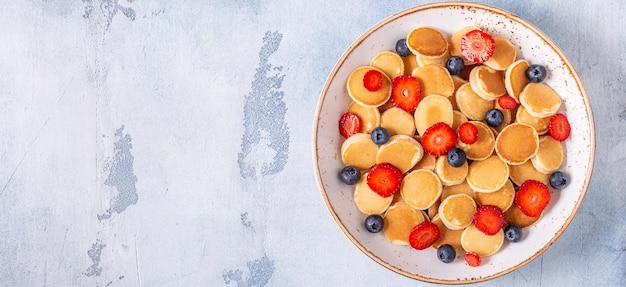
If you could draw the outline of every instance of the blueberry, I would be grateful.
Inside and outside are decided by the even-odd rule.
[[[442,244],[437,250],[437,255],[439,260],[445,263],[449,263],[453,261],[456,257],[456,250],[451,245],[447,244]]]
[[[364,225],[367,230],[372,233],[377,233],[383,230],[384,223],[383,219],[380,215],[374,214],[366,217]]]
[[[406,41],[406,39],[401,39],[396,42],[396,50],[397,54],[403,57],[409,56],[411,53],[411,52],[408,47]]]
[[[462,150],[456,147],[454,147],[448,151],[447,156],[447,160],[450,165],[454,167],[459,167],[463,165],[465,163],[466,159],[466,153]]]
[[[464,68],[464,62],[462,58],[457,56],[453,56],[448,59],[448,60],[446,64],[447,69],[451,75],[457,75],[461,73],[461,72]]]
[[[528,67],[526,71],[526,75],[529,80],[533,83],[537,83],[541,82],[546,78],[547,74],[546,68],[544,66],[536,64],[533,64]]]
[[[488,125],[495,128],[499,126],[503,123],[504,119],[504,114],[499,110],[494,108],[487,111],[485,120]]]
[[[349,185],[353,185],[357,183],[361,177],[361,172],[356,168],[352,166],[346,166],[341,170],[340,175],[342,182]]]
[[[373,142],[377,145],[381,145],[386,143],[389,139],[390,136],[388,131],[385,128],[381,127],[377,127],[375,128],[374,128],[371,134],[371,138]]]
[[[560,171],[557,171],[552,174],[551,175],[549,180],[550,182],[550,186],[558,190],[562,190],[563,189],[568,185],[569,181],[569,180],[568,176],[564,173]]]
[[[504,234],[507,241],[512,242],[519,242],[522,238],[523,234],[522,229],[518,226],[514,224],[511,224],[504,229]]]

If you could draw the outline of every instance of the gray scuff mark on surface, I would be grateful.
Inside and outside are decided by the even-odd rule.
[[[115,132],[115,136],[119,138],[114,147],[115,154],[111,162],[105,168],[105,172],[109,172],[108,176],[104,183],[106,185],[116,189],[117,193],[110,201],[110,206],[103,215],[98,215],[99,220],[107,219],[111,217],[112,213],[120,213],[126,210],[129,206],[134,205],[138,202],[138,194],[136,188],[137,177],[135,176],[133,166],[134,157],[130,151],[132,148],[132,137],[128,134],[124,134],[124,124]]]
[[[223,278],[226,284],[229,284],[234,281],[238,287],[246,287],[257,286],[262,287],[267,284],[273,275],[275,267],[273,261],[265,255],[259,259],[247,262],[247,274],[241,269],[225,271],[223,275]],[[243,278],[245,274],[247,277]]]
[[[241,214],[241,222],[242,224],[246,229],[251,231],[254,232],[254,228],[251,221],[250,220],[247,212]]]
[[[288,159],[289,139],[289,129],[285,121],[285,117],[287,110],[286,104],[283,100],[284,93],[279,90],[285,77],[282,66],[274,67],[269,61],[269,57],[278,50],[283,34],[267,31],[263,39],[263,45],[259,53],[259,63],[252,84],[252,91],[245,97],[244,112],[244,125],[245,129],[242,138],[241,151],[238,155],[238,162],[240,173],[243,178],[257,179],[259,175],[265,176],[280,173],[284,168]]]
[[[101,276],[100,275],[102,271],[102,267],[100,265],[101,259],[101,255],[103,250],[106,246],[106,244],[104,244],[99,240],[97,240],[93,245],[92,243],[92,247],[87,253],[88,255],[91,259],[93,264],[90,266],[84,274],[89,277],[97,276]]]
[[[120,12],[126,17],[132,21],[134,21],[136,17],[136,12],[132,8],[120,5],[118,0],[81,0],[85,5],[85,11],[83,15],[84,18],[91,18],[96,10],[96,6],[97,7],[106,21],[106,28],[108,29],[117,13]],[[127,0],[128,3],[132,3],[134,0]]]

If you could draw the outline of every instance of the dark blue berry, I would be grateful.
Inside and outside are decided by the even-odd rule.
[[[544,66],[536,64],[533,64],[528,67],[526,71],[526,75],[529,80],[533,83],[537,83],[541,82],[546,78],[547,74],[546,68]]]
[[[366,217],[364,225],[367,230],[372,233],[377,233],[381,231],[382,231],[384,224],[383,218],[379,215],[375,214],[374,215],[370,215]]]
[[[408,47],[406,41],[406,39],[401,39],[396,42],[396,50],[397,54],[403,57],[409,56],[411,53],[411,52]]]
[[[461,72],[464,68],[464,62],[462,58],[457,56],[453,56],[448,59],[448,60],[446,64],[447,69],[451,75],[457,75],[461,73]]]
[[[522,229],[518,226],[514,224],[511,224],[504,229],[504,234],[507,241],[512,242],[518,242],[522,239],[523,235]]]
[[[371,134],[371,138],[373,142],[377,145],[381,145],[386,143],[389,139],[390,136],[388,131],[385,128],[381,127],[377,127],[375,128],[374,128]]]
[[[485,120],[488,125],[495,128],[496,127],[500,126],[504,121],[504,114],[498,109],[493,108],[495,109],[490,109],[486,114],[486,116]]]
[[[568,176],[564,173],[560,171],[557,171],[552,174],[551,175],[549,180],[550,182],[550,186],[558,190],[562,190],[563,189],[568,185],[569,181],[569,180]]]
[[[454,167],[460,167],[465,163],[466,159],[466,154],[463,150],[456,147],[454,147],[448,151],[447,156],[447,160],[450,165]]]
[[[341,170],[340,175],[342,182],[349,185],[353,185],[357,183],[361,177],[361,172],[356,168],[352,166],[346,166]]]
[[[451,245],[447,244],[442,244],[437,250],[437,255],[439,260],[445,263],[449,263],[453,261],[456,257],[456,250]]]

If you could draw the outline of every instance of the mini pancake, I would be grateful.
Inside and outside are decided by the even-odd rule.
[[[497,36],[493,37],[495,43],[495,47],[493,55],[486,61],[483,64],[495,70],[505,71],[516,59],[517,53],[516,48],[511,41],[504,37]]]
[[[462,183],[456,185],[444,186],[441,197],[441,201],[448,197],[452,195],[459,194],[465,194],[473,198],[474,198],[474,193],[475,193],[467,183],[467,181],[463,181]]]
[[[531,179],[536,180],[543,183],[547,185],[549,184],[549,176],[551,175],[540,173],[542,172],[538,172],[530,160],[520,165],[509,165],[510,171],[510,178],[515,185],[519,186],[527,180]]]
[[[406,38],[407,46],[414,54],[426,57],[431,57],[436,58],[445,54],[448,50],[448,43],[445,37],[439,30],[429,27],[420,27],[410,31]]]
[[[504,214],[505,218],[505,224],[514,224],[522,228],[526,228],[531,226],[537,222],[542,217],[543,213],[536,217],[532,217],[525,215],[517,205],[513,204]]]
[[[387,162],[398,168],[403,173],[404,173],[411,169],[416,163],[420,161],[424,153],[423,149],[420,143],[411,136],[403,135],[394,135],[389,138],[388,142],[380,146],[376,158],[376,163],[382,163]]]
[[[426,130],[431,126],[439,122],[443,122],[451,126],[453,122],[453,112],[451,104],[445,97],[438,95],[431,95],[421,100],[421,101],[414,113],[414,121],[416,129],[419,135],[423,135]]]
[[[434,171],[435,166],[436,162],[436,156],[431,155],[427,153],[424,153],[421,159],[413,168],[414,170],[423,169]]]
[[[441,202],[440,198],[439,200],[438,198],[435,203],[430,207],[426,210],[425,210],[427,217],[432,219],[433,218],[438,214],[438,209]]]
[[[357,207],[362,213],[370,215],[373,214],[381,214],[387,210],[392,201],[394,197],[392,196],[386,197],[382,197],[370,189],[367,183],[367,174],[369,173],[364,173],[361,177],[359,181],[355,186],[353,195],[353,199]]]
[[[468,121],[467,117],[464,114],[457,110],[453,110],[453,122],[451,128],[455,131],[457,131],[458,127],[462,124]]]
[[[484,160],[472,162],[469,166],[467,178],[467,182],[474,191],[481,192],[494,192],[502,188],[508,180],[509,176],[509,167],[507,163],[499,157],[495,155],[493,155]]]
[[[405,57],[402,57],[402,59],[404,63],[404,68],[405,66],[404,73],[406,75],[411,75],[413,71],[414,70],[419,67],[419,65],[417,61],[417,56],[413,54],[411,54]]]
[[[396,53],[388,51],[384,51],[379,53],[372,58],[369,65],[375,67],[381,70],[391,79],[393,79],[398,76],[403,75],[405,70],[404,63],[403,59]]]
[[[425,221],[426,219],[421,211],[415,209],[406,203],[404,202],[397,202],[388,208],[383,218],[384,222],[382,233],[392,244],[409,245],[408,241],[411,230],[417,225]]]
[[[536,170],[542,173],[546,174],[550,174],[559,169],[563,161],[564,157],[564,153],[563,148],[561,142],[554,139],[550,136],[542,136],[539,140],[539,147],[538,151],[531,161]]]
[[[513,185],[509,179],[501,189],[491,193],[475,192],[474,197],[479,206],[488,205],[492,205],[497,207],[504,211],[508,210],[514,202],[515,193],[515,189]]]
[[[375,164],[378,151],[378,147],[371,139],[370,134],[358,133],[351,136],[343,142],[341,149],[342,162],[346,165],[353,166],[360,170],[366,170]]]
[[[561,104],[561,99],[557,92],[549,86],[543,83],[528,83],[521,93],[519,99],[521,104],[527,111],[531,115],[538,118],[550,117],[557,112]]]
[[[450,57],[449,52],[445,52],[445,53],[438,57],[428,57],[420,55],[416,55],[416,60],[419,66],[425,66],[430,64],[434,64],[445,67],[446,63],[449,58]]]
[[[461,238],[461,242],[463,249],[467,252],[473,252],[477,254],[482,257],[484,257],[492,255],[499,251],[503,244],[504,240],[504,233],[501,228],[495,235],[487,235],[481,231],[477,229],[475,225],[472,225],[465,229],[462,234]]]
[[[531,126],[536,130],[539,135],[542,135],[548,132],[550,117],[541,118],[537,118],[529,114],[526,109],[522,106],[518,106],[516,117],[516,122],[521,123],[527,124]]]
[[[450,244],[453,248],[457,249],[461,248],[461,236],[464,230],[452,230],[446,227],[437,214],[431,221],[436,225],[437,225],[440,231],[440,237],[432,246],[436,249],[445,244]]]
[[[495,108],[501,111],[503,115],[504,119],[502,124],[494,128],[496,136],[506,127],[513,122],[513,114],[511,110],[509,110],[503,109],[495,100]]]
[[[461,112],[468,118],[472,120],[484,120],[486,114],[490,109],[494,108],[494,100],[486,100],[481,97],[472,89],[470,84],[467,83],[462,85],[456,90],[455,95],[456,102],[459,110]]]
[[[440,180],[434,172],[427,170],[414,170],[407,174],[402,181],[400,189],[401,195],[405,202],[412,206],[414,208],[420,210],[426,210],[435,203],[440,196],[442,191],[442,185]]]
[[[401,109],[396,107],[392,107],[382,112],[380,126],[386,128],[390,135],[395,135],[400,134],[412,136],[414,135],[416,130],[415,125],[414,117],[409,113]]]
[[[439,207],[438,213],[439,217],[447,228],[454,230],[460,230],[465,228],[472,223],[474,213],[476,212],[476,204],[473,198],[465,194],[457,194],[449,196],[442,201]]]
[[[462,183],[465,181],[468,171],[468,164],[466,160],[461,167],[454,167],[449,164],[446,156],[439,156],[436,161],[435,172],[439,177],[441,181],[444,186],[455,185]]]
[[[351,102],[348,108],[348,112],[356,114],[361,121],[361,128],[360,133],[371,133],[375,127],[380,126],[381,116],[378,108],[368,107],[363,106],[355,102]]]
[[[371,107],[377,107],[382,105],[389,100],[391,93],[391,81],[387,75],[381,70],[377,68],[369,66],[361,66],[352,71],[347,80],[347,90],[350,97],[356,102],[364,106]],[[367,72],[373,69],[383,73],[383,84],[378,90],[371,92],[364,87],[363,80],[364,77]]]
[[[469,121],[475,125],[478,131],[478,140],[473,144],[466,144],[457,139],[456,146],[463,150],[466,154],[467,159],[474,160],[483,160],[491,156],[493,153],[495,145],[495,137],[492,131],[489,126],[482,122],[478,121]]]
[[[436,64],[428,64],[413,70],[412,75],[420,81],[422,90],[421,89],[422,97],[427,97],[434,94],[446,97],[452,96],[454,93],[454,83],[448,70],[443,66]]]
[[[538,134],[532,126],[520,123],[513,123],[504,128],[498,135],[496,139],[495,150],[498,156],[507,163],[511,165],[519,165],[534,157],[538,150],[539,145]]]
[[[463,55],[461,49],[461,40],[464,35],[471,31],[475,30],[479,30],[480,29],[474,26],[467,26],[454,32],[452,36],[451,37],[449,45],[450,55],[452,56],[456,56],[461,57],[464,61],[466,65],[471,64],[472,64],[472,62],[466,59]]]
[[[507,93],[505,85],[503,76],[499,71],[495,70],[483,65],[476,67],[470,72],[469,81],[472,88],[476,93],[478,95],[484,99],[489,101],[494,100],[503,95]]]
[[[519,102],[519,96],[525,87],[530,81],[526,75],[526,71],[529,67],[529,63],[525,60],[522,59],[515,62],[510,65],[507,69],[505,75],[505,85],[508,95],[514,98]]]

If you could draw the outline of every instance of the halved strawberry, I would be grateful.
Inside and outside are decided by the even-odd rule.
[[[391,196],[399,190],[402,180],[403,176],[401,171],[397,168],[391,164],[387,163],[381,163],[373,166],[370,170],[367,177],[367,183],[371,190],[383,197],[387,197]]]
[[[359,117],[355,114],[349,112],[345,112],[347,113],[343,114],[339,121],[339,132],[344,138],[348,138],[353,135],[360,132],[361,126],[361,121]]]
[[[440,236],[440,232],[439,227],[435,224],[428,221],[424,221],[413,228],[410,233],[409,238],[409,242],[412,247],[418,250],[422,250],[428,248],[438,240]]]
[[[487,235],[494,235],[501,230],[505,220],[504,218],[504,214],[500,208],[492,205],[485,205],[478,207],[473,217],[473,222],[477,229],[481,231]]]
[[[551,195],[547,186],[541,182],[534,180],[525,180],[519,188],[516,195],[515,199],[515,203],[524,214],[531,217],[536,217],[540,215],[549,203],[551,199]]]
[[[549,132],[552,137],[556,140],[561,141],[565,141],[569,136],[571,131],[571,127],[567,117],[563,114],[558,113],[552,116],[549,121]]]
[[[477,253],[471,252],[466,252],[464,256],[464,258],[466,262],[469,266],[476,267],[480,266],[482,262],[481,263],[481,258]]]
[[[402,75],[395,78],[392,83],[391,100],[393,105],[406,111],[410,113],[414,112],[418,105],[421,99],[421,85],[420,81],[416,78],[412,76],[408,75]]]
[[[383,84],[383,76],[381,72],[377,70],[372,69],[365,73],[363,80],[364,87],[369,91],[373,92],[381,88]]]
[[[461,52],[464,57],[471,61],[475,63],[482,63],[486,61],[493,55],[495,47],[495,42],[492,36],[487,33],[477,29],[469,32],[464,35],[461,39]]]
[[[478,130],[476,126],[470,122],[465,122],[459,126],[457,130],[458,136],[460,141],[466,144],[474,144],[478,139]]]
[[[449,150],[455,146],[456,139],[456,135],[453,129],[447,124],[443,122],[440,122],[433,125],[427,129],[421,139],[424,150],[428,153],[435,156],[440,156],[446,154]]]
[[[499,97],[498,96],[497,102],[499,106],[503,109],[507,110],[511,110],[517,107],[517,101],[512,97],[508,95],[504,95]]]

